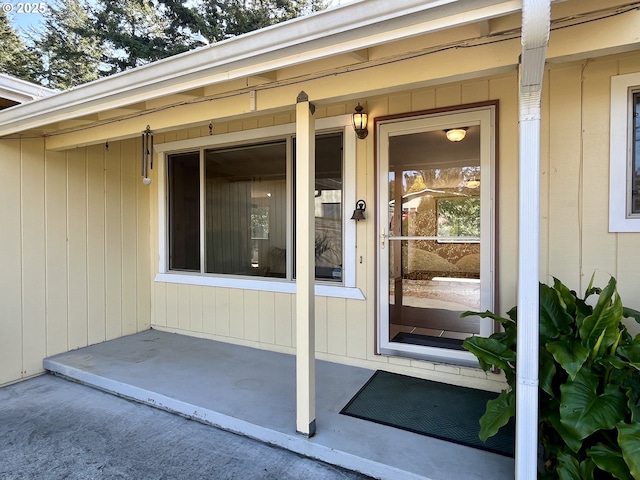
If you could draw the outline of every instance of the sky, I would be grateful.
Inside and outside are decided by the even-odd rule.
[[[39,2],[26,2],[14,0],[0,0],[0,6],[7,14],[10,23],[13,27],[24,39],[24,35],[31,27],[36,28],[42,23],[43,15],[40,10],[46,10],[47,6],[47,2],[43,1]],[[34,9],[38,11],[33,12]]]
[[[37,29],[41,26],[43,17],[42,11],[45,11],[49,2],[45,1],[13,0],[0,0],[0,6],[7,14],[10,23],[23,39],[27,39],[25,34],[33,28]],[[329,0],[330,7],[351,2],[353,0]]]

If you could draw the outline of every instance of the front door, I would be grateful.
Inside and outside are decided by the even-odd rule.
[[[475,357],[461,347],[463,339],[472,335],[490,335],[493,330],[493,320],[459,316],[466,310],[481,311],[493,308],[493,127],[494,107],[449,113],[378,121],[377,125],[379,160],[379,216],[377,220],[379,244],[379,315],[378,336],[380,353],[467,365],[477,365]]]

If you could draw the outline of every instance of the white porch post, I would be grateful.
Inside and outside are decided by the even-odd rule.
[[[517,352],[515,480],[535,480],[537,476],[538,418],[539,329],[539,225],[540,197],[539,193],[540,173],[540,124],[541,92],[550,22],[550,0],[524,0],[523,5],[522,28],[522,55],[520,68],[519,117],[520,144],[519,149],[519,213],[518,310]]]
[[[315,190],[315,127],[313,115],[315,108],[309,101],[307,94],[303,91],[297,96],[296,113],[296,189],[295,193],[296,203],[296,340],[296,431],[307,437],[314,436],[316,429],[315,404],[315,228],[314,196]]]

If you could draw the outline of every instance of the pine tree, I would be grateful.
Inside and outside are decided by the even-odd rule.
[[[9,23],[9,21],[5,13],[0,8],[0,73],[8,74],[26,81],[37,82],[37,72],[40,70],[41,66],[38,56],[32,49],[28,48]]]
[[[187,23],[197,22],[197,15],[190,12],[183,1],[168,1],[163,3],[153,0],[123,0],[116,2],[105,0],[98,0],[95,16],[95,35],[102,40],[104,54],[103,61],[108,67],[107,74],[119,72],[186,51],[192,43],[190,29]],[[183,15],[190,19],[183,22]]]
[[[38,38],[34,38],[35,49],[39,52],[43,61],[43,68],[40,75],[42,83],[48,87],[59,89],[67,89],[100,78],[100,60],[101,52],[99,41],[92,36],[87,34],[91,21],[88,14],[88,4],[80,0],[56,0],[49,5],[44,17],[44,23],[43,28]]]

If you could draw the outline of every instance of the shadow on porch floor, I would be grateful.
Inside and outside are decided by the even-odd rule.
[[[84,348],[45,359],[44,366],[49,371],[100,389],[269,443],[377,478],[394,479],[466,480],[481,479],[501,480],[513,478],[513,459],[338,414],[342,408],[369,378],[373,371],[321,361],[316,362],[316,404],[317,434],[309,440],[295,433],[295,360],[294,356],[152,330],[144,332]]]

